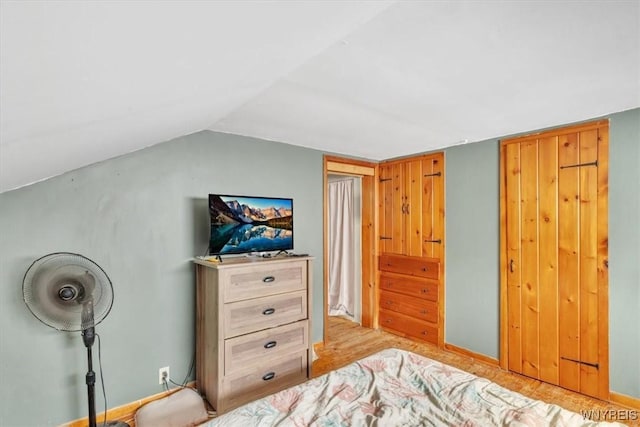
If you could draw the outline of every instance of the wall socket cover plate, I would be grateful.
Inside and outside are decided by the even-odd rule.
[[[169,382],[170,378],[170,370],[169,365],[165,367],[159,368],[158,373],[158,379],[159,385],[163,385],[163,376],[164,376],[167,383]],[[166,376],[164,375],[166,372]]]

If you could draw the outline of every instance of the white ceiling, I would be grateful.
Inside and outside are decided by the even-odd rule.
[[[596,117],[640,106],[640,1],[409,1],[405,2],[345,1],[0,1],[0,192],[17,188],[67,171],[200,130],[208,129],[250,136],[378,160]]]

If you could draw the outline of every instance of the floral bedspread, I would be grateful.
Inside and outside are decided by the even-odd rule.
[[[394,426],[561,426],[590,426],[615,424],[590,422],[578,414],[556,406],[529,398],[484,379],[445,364],[403,350],[387,349],[337,370],[243,406],[206,423],[205,427],[224,426]]]

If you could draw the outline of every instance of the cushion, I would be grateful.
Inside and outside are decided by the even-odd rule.
[[[135,415],[135,425],[138,427],[190,427],[198,425],[207,420],[208,416],[203,399],[198,392],[190,388],[185,388],[166,397],[151,402],[138,409]]]

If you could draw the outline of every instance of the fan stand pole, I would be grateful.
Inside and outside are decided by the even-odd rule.
[[[86,376],[86,381],[88,397],[89,423],[89,427],[96,427],[95,391],[95,372],[93,371],[92,360],[92,350],[91,348],[95,339],[95,330],[93,326],[82,331],[83,340],[87,350],[88,370]]]

